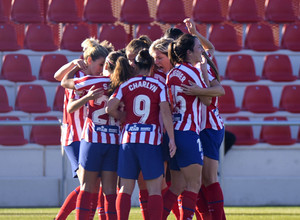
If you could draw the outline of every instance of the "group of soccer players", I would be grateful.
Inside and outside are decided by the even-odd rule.
[[[137,179],[140,191],[140,202],[143,219],[167,219],[171,209],[177,219],[192,219],[195,212],[198,219],[205,219],[219,220],[226,219],[223,207],[223,195],[217,177],[219,151],[224,135],[223,122],[218,112],[218,96],[224,95],[224,90],[219,82],[218,71],[211,60],[215,47],[197,31],[193,21],[188,18],[184,20],[190,34],[186,34],[175,28],[168,29],[163,37],[153,42],[146,35],[132,41],[122,50],[113,52],[113,46],[106,41],[101,43],[93,38],[86,39],[82,44],[84,58],[75,60],[63,66],[55,73],[55,77],[65,89],[65,95],[62,133],[62,144],[70,161],[74,176],[78,177],[80,186],[70,193],[55,219],[65,219],[72,210],[76,209],[76,220],[93,219],[96,209],[100,219],[128,219],[131,206],[131,196]],[[166,173],[170,173],[170,182],[166,177]]]

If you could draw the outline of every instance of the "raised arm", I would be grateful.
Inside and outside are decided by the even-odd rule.
[[[58,70],[55,72],[54,77],[57,81],[61,81],[66,74],[70,71],[71,71],[73,67],[77,66],[81,69],[84,70],[88,67],[87,66],[83,59],[76,59],[64,65]]]
[[[187,27],[190,34],[197,36],[201,43],[204,49],[212,56],[214,55],[215,49],[215,48],[211,42],[197,31],[195,23],[192,18],[186,18],[183,22],[185,23]]]
[[[67,72],[61,81],[61,86],[65,88],[71,89],[75,89],[74,78],[75,73],[79,71],[81,69],[77,66],[74,66],[71,70]]]
[[[95,89],[95,86],[92,86],[89,90],[87,94],[82,97],[78,99],[70,99],[68,103],[67,110],[68,113],[72,113],[80,108],[84,105],[90,100],[95,100],[100,97],[104,94],[104,92],[102,88]]]

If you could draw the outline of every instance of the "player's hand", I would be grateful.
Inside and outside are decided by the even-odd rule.
[[[182,22],[184,22],[190,34],[191,34],[195,35],[197,32],[195,22],[194,23],[193,19],[189,18],[187,18]]]
[[[174,139],[170,139],[169,142],[169,150],[170,156],[172,159],[174,155],[175,155],[177,147],[176,146]]]
[[[85,61],[82,59],[76,59],[72,61],[73,65],[78,67],[78,68],[82,70],[86,70],[87,69],[87,65]]]
[[[88,99],[91,100],[95,100],[105,94],[104,93],[104,92],[102,88],[95,89],[95,85],[93,85],[89,90],[87,94],[85,95],[90,98]]]
[[[119,120],[121,124],[125,122],[127,114],[128,113],[124,111],[120,112],[122,111],[119,112],[120,115],[120,119]]]
[[[196,96],[200,94],[198,94],[200,89],[201,89],[196,83],[189,80],[189,83],[190,85],[181,84],[181,86],[183,93],[188,94],[186,95],[191,95]]]
[[[204,55],[201,55],[201,61],[200,63],[201,71],[204,67],[206,71],[207,69],[207,60]]]
[[[124,102],[120,102],[119,105],[119,111],[124,112],[125,108],[125,106]]]

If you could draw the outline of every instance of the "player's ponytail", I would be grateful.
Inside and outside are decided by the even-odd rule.
[[[116,62],[116,66],[112,75],[110,76],[111,80],[110,88],[108,92],[110,96],[114,91],[115,89],[121,85],[121,84],[134,76],[133,72],[134,72],[128,61],[124,56],[120,56],[117,60]]]
[[[210,66],[214,72],[218,81],[220,82],[220,77],[219,72],[214,63],[209,57],[206,52],[203,52],[202,55],[206,58],[207,62]]]
[[[168,49],[168,57],[172,65],[172,66],[176,66],[175,65],[178,61],[178,60],[175,50],[176,44],[174,41],[170,43]]]

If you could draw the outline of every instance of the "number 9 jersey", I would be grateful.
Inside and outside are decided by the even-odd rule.
[[[108,97],[107,92],[109,85],[110,81],[110,77],[98,76],[87,76],[80,78],[75,78],[74,81],[75,85],[75,89],[79,91],[85,90],[89,90],[93,85],[96,88],[94,89],[103,88],[105,94],[95,100],[90,100],[88,103],[88,111],[83,130],[81,139],[83,139],[88,142],[94,143],[111,144],[119,144],[119,128],[118,124],[113,117],[109,116],[105,111],[107,105]]]
[[[122,144],[127,143],[142,143],[154,145],[157,145],[161,144],[162,134],[163,129],[160,122],[159,117],[160,107],[160,103],[168,101],[167,96],[166,90],[166,86],[158,80],[152,77],[147,76],[136,76],[121,84],[119,88],[115,92],[113,96],[124,103],[125,107],[126,117],[123,128],[122,132],[121,141]]]

